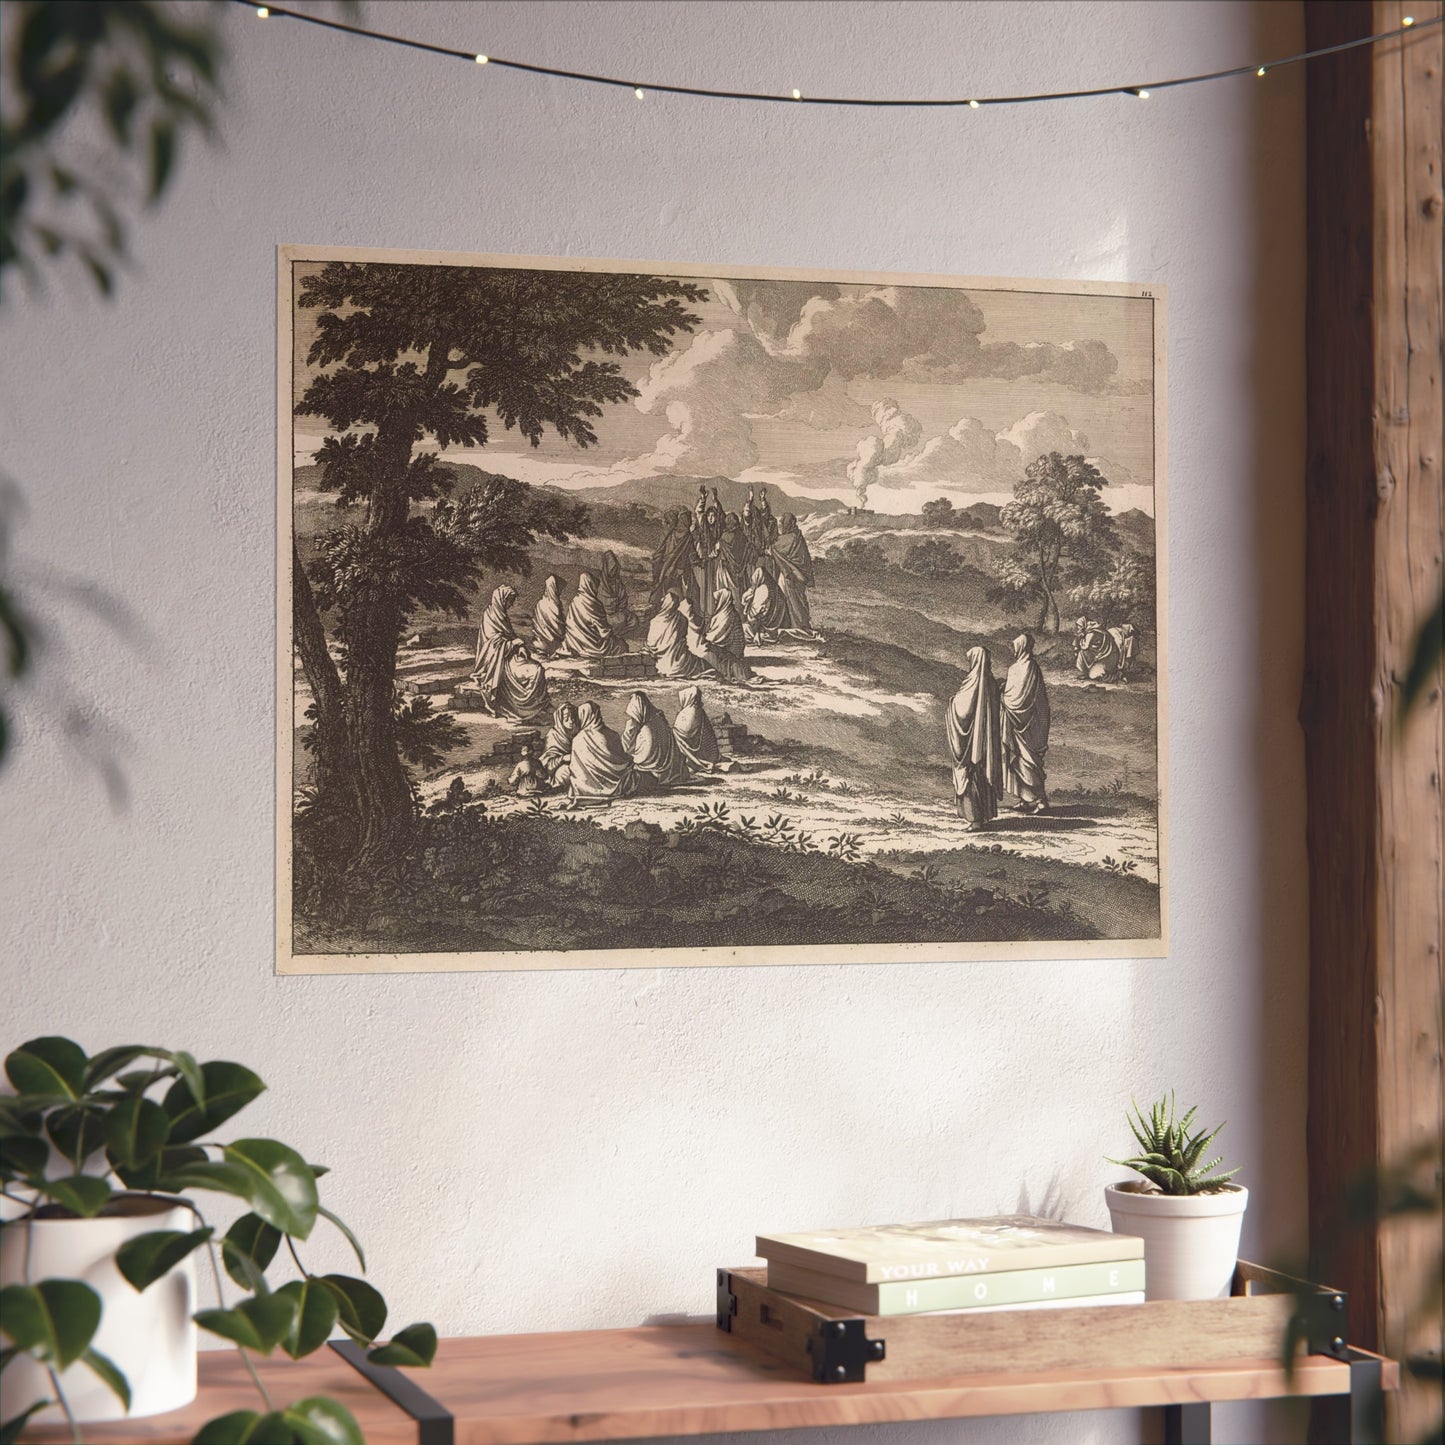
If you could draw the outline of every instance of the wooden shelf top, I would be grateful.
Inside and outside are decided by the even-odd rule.
[[[929,1379],[833,1385],[815,1384],[771,1357],[707,1323],[625,1329],[449,1339],[442,1342],[433,1368],[405,1373],[456,1416],[455,1445],[524,1445],[528,1442],[586,1441],[1143,1406],[1349,1392],[1349,1366],[1323,1357],[1306,1358],[1289,1387],[1276,1360],[1252,1359],[1199,1367],[1054,1370],[1043,1373],[964,1373]],[[416,1424],[338,1358],[326,1351],[299,1363],[277,1360],[259,1362],[277,1405],[319,1392],[344,1401],[361,1422],[370,1445],[400,1445],[418,1440]],[[204,1420],[237,1408],[256,1408],[255,1395],[233,1351],[202,1355],[202,1395],[186,1409],[142,1420],[86,1427],[86,1438],[98,1445],[182,1445]],[[62,1429],[27,1432],[26,1440],[59,1441],[68,1438]],[[1398,1384],[1398,1367],[1384,1362],[1386,1389]]]

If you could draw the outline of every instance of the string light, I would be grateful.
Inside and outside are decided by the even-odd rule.
[[[1262,77],[1271,70],[1398,38],[1410,29],[1427,29],[1445,24],[1445,14],[1418,21],[1412,16],[1402,17],[1400,28],[1268,61],[1136,85],[1116,85],[1067,91],[965,98],[804,97],[800,89],[793,89],[790,96],[766,92],[739,91],[650,82],[645,90],[688,97],[770,103],[782,102],[837,107],[933,109],[1023,104],[1104,97],[1125,94],[1145,100],[1155,91],[1200,84],[1250,74]],[[632,90],[639,100],[645,96],[644,86],[619,77],[507,59],[413,39],[278,6],[253,6],[253,0],[232,0],[253,7],[258,18],[284,18],[381,43],[545,77]]]

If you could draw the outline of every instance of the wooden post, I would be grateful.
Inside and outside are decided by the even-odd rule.
[[[1442,854],[1442,710],[1438,677],[1404,727],[1397,725],[1398,693],[1418,625],[1440,594],[1445,533],[1442,517],[1442,38],[1439,26],[1311,64],[1308,79],[1308,409],[1306,670],[1302,705],[1309,802],[1311,969],[1308,1143],[1311,1235],[1318,1277],[1350,1291],[1352,1342],[1400,1358],[1413,1351],[1441,1352],[1442,1319],[1422,1306],[1423,1289],[1439,1276],[1441,1221],[1341,1230],[1342,1195],[1361,1170],[1401,1160],[1418,1145],[1433,1146],[1437,1168],[1445,1145],[1445,1103],[1442,1099]],[[1397,28],[1408,13],[1417,23],[1441,14],[1441,0],[1318,0],[1305,6],[1310,49]],[[1418,1438],[1440,1411],[1438,1391],[1407,1386],[1397,1401],[1396,1438]]]

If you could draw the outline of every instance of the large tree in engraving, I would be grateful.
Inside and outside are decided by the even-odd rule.
[[[333,430],[317,454],[325,489],[343,503],[364,504],[364,519],[321,536],[309,572],[294,553],[293,635],[315,702],[314,752],[316,793],[353,864],[373,867],[407,842],[414,805],[398,751],[393,705],[396,652],[409,618],[422,607],[465,615],[483,567],[528,571],[527,549],[539,533],[565,538],[581,527],[585,512],[556,494],[493,475],[454,500],[447,469],[417,444],[485,446],[492,416],[538,445],[546,427],[584,447],[596,441],[592,420],[638,393],[615,362],[604,358],[641,350],[663,356],[673,336],[699,324],[685,304],[706,298],[699,286],[652,276],[336,262],[301,280],[300,306],[323,309],[307,362],[320,369],[296,405],[297,414],[322,416]],[[341,666],[329,652],[322,616],[333,612]]]

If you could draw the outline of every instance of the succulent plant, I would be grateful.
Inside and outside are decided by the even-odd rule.
[[[1173,1092],[1152,1107],[1147,1119],[1135,1100],[1129,1123],[1141,1152],[1133,1157],[1108,1161],[1133,1169],[1163,1194],[1177,1196],[1216,1192],[1229,1187],[1229,1181],[1240,1171],[1236,1168],[1220,1174],[1215,1172],[1223,1161],[1220,1155],[1201,1163],[1206,1151],[1223,1128],[1223,1123],[1207,1134],[1200,1130],[1190,1130],[1198,1108],[1192,1106],[1182,1118],[1177,1117]]]

